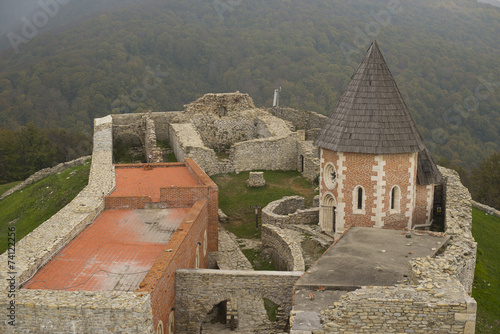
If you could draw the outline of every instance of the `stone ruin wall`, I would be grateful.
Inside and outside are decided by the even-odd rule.
[[[285,228],[289,225],[296,224],[318,224],[319,218],[319,208],[317,207],[305,209],[304,198],[299,196],[286,196],[279,200],[270,203],[262,209],[262,224],[267,224]]]
[[[152,311],[149,295],[130,292],[59,291],[19,289],[19,284],[26,281],[100,214],[104,207],[103,195],[110,193],[115,187],[114,167],[112,161],[112,117],[109,116],[95,120],[93,156],[88,185],[66,206],[22,239],[16,243],[15,263],[16,279],[16,327],[8,325],[4,320],[0,321],[0,333],[39,333],[64,334],[72,332],[83,333],[153,333]],[[0,270],[0,289],[8,292],[9,284],[7,274],[10,270]],[[4,292],[0,296],[0,308],[5,311],[10,301]],[[8,251],[0,256],[1,263],[7,264]],[[7,320],[7,315],[2,310],[3,317]]]
[[[175,333],[180,334],[189,334],[198,333],[202,322],[212,307],[224,301],[230,303],[234,300],[238,301],[238,309],[246,309],[245,301],[268,299],[280,306],[277,314],[289,314],[292,306],[292,293],[293,285],[303,272],[294,272],[235,270],[184,269],[176,271],[175,284],[176,298]],[[256,333],[268,333],[267,328],[264,327]],[[238,328],[238,332],[245,332],[245,328]],[[262,325],[265,325],[264,318]]]
[[[264,251],[270,254],[272,261],[278,269],[276,270],[285,271],[305,271],[305,265],[300,244],[295,240],[294,235],[289,234],[287,231],[273,225],[263,224],[261,232],[262,247]]]
[[[277,118],[264,109],[255,108],[251,96],[238,93],[207,94],[186,106],[183,112],[156,112],[144,114],[135,114],[113,115],[113,135],[115,143],[123,143],[133,146],[142,145],[145,149],[144,156],[152,155],[155,161],[161,161],[161,150],[156,149],[153,143],[156,139],[169,141],[179,162],[188,157],[196,161],[209,175],[254,170],[300,170],[306,178],[312,181],[319,175],[319,164],[318,153],[312,143],[326,117],[313,112],[299,111],[288,108],[282,113],[283,119]],[[299,129],[304,133],[298,138],[295,129]],[[218,157],[217,151],[228,156]],[[316,134],[311,137],[311,132]],[[141,117],[147,117],[144,121]]]
[[[332,333],[386,333],[401,332],[424,333],[451,333],[474,334],[477,306],[476,302],[470,295],[474,274],[476,255],[476,244],[471,234],[472,221],[469,191],[461,184],[457,172],[439,167],[444,179],[446,195],[446,233],[452,237],[443,252],[434,258],[421,258],[410,261],[409,265],[411,285],[399,285],[383,287],[366,287],[347,293],[338,302],[319,313],[324,326],[323,330],[312,332],[317,334]]]
[[[292,123],[297,130],[306,130],[306,140],[314,140],[322,127],[323,127],[327,119],[327,116],[310,111],[301,110],[297,110],[292,108],[280,108],[280,118],[281,118]],[[271,108],[270,112],[274,114]],[[316,136],[310,136],[316,133]]]
[[[302,175],[311,181],[319,180],[318,178],[320,174],[320,166],[319,151],[318,147],[314,146],[312,141],[298,141],[297,164],[297,170],[302,173]]]

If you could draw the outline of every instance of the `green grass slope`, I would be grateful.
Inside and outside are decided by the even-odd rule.
[[[495,334],[500,333],[500,245],[499,241],[500,231],[500,218],[486,214],[482,211],[473,208],[473,219],[472,232],[475,239],[478,244],[477,259],[472,296],[476,299],[478,306],[476,332],[479,334]]]
[[[6,251],[8,242],[7,233],[9,227],[16,227],[16,242],[20,240],[38,226],[57,212],[67,204],[87,185],[90,168],[90,161],[85,164],[67,169],[59,174],[55,174],[41,180],[21,190],[16,192],[0,202],[0,254]],[[4,188],[8,188],[6,184]]]
[[[5,184],[1,184],[0,187],[0,196],[4,194],[4,193],[18,184],[22,182],[23,181],[16,181],[14,182],[7,183]]]

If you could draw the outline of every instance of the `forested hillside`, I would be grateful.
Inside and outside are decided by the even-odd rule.
[[[443,158],[469,169],[500,149],[500,60],[499,53],[500,9],[471,0],[315,0],[255,1],[145,0],[133,5],[75,22],[66,29],[59,29],[22,41],[0,55],[0,125],[12,131],[31,122],[42,128],[62,128],[91,134],[93,118],[111,113],[174,110],[208,92],[228,92],[237,90],[250,94],[258,106],[271,106],[273,89],[282,86],[281,105],[329,114],[371,41],[376,37],[411,112],[437,160]],[[68,15],[67,22],[73,15],[69,7],[49,20]]]

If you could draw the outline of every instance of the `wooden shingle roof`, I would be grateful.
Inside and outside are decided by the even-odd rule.
[[[441,183],[442,179],[441,173],[439,171],[430,153],[426,147],[425,149],[418,153],[417,174],[417,184],[422,185],[436,184]]]
[[[405,104],[394,79],[375,40],[371,45],[336,106],[323,127],[315,142],[317,146],[339,152],[367,153],[376,154],[390,154],[420,152],[425,149],[425,145]]]

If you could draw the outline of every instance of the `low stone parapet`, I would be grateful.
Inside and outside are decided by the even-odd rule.
[[[262,246],[264,251],[270,252],[271,258],[278,270],[287,271],[305,271],[305,265],[300,245],[293,237],[290,233],[276,226],[270,225],[262,225],[262,234],[261,232]]]
[[[319,208],[315,207],[316,208],[305,209],[304,198],[299,196],[288,196],[270,203],[262,209],[262,224],[269,224],[279,226],[285,226],[291,224],[317,224],[319,220]]]
[[[500,211],[494,208],[484,204],[472,200],[471,202],[473,207],[485,212],[488,214],[494,215],[498,217],[500,217]]]

